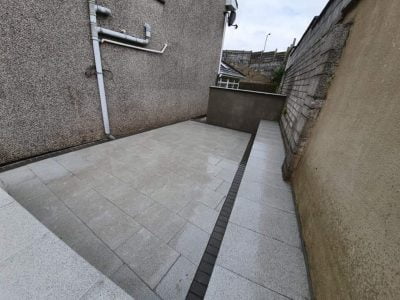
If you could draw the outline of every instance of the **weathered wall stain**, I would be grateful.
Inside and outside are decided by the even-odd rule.
[[[387,0],[385,4],[372,0],[363,0],[347,11],[342,24],[353,24],[337,68],[326,93],[320,113],[309,132],[309,138],[292,176],[293,184],[302,225],[302,230],[308,255],[314,292],[317,299],[400,299],[400,232],[400,162],[399,158],[400,140],[400,86],[398,80],[400,76],[400,30],[398,24],[400,16],[400,3],[396,0]],[[304,104],[300,104],[298,110],[303,111]],[[341,1],[332,1],[333,7]],[[301,55],[296,59],[301,60]]]

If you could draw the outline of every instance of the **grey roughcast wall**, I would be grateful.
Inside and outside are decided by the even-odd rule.
[[[3,32],[0,38],[0,165],[49,152],[99,140],[105,138],[90,35],[88,1],[21,1],[1,0],[0,23]],[[116,1],[104,0],[97,3],[112,10],[112,17],[98,17],[100,26],[117,31],[126,30],[127,34],[142,37],[144,22],[152,25],[152,37],[148,48],[160,50],[165,42],[169,47],[163,55],[147,53],[110,44],[102,44],[101,49],[112,136],[123,136],[187,119],[206,113],[209,87],[215,82],[222,43],[225,1],[203,1],[187,0],[167,1],[163,4],[155,0]]]
[[[211,87],[207,115],[207,123],[219,126],[256,134],[259,124],[261,120],[278,121],[281,115],[286,98],[282,95],[253,91],[230,89],[215,87]]]

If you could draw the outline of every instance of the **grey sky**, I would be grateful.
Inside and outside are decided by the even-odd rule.
[[[240,26],[236,31],[233,27],[227,28],[224,45],[224,49],[239,50],[249,50],[258,51],[263,49],[266,33],[272,33],[268,40],[266,51],[279,50],[285,50],[292,42],[295,37],[299,40],[308,26],[314,16],[319,15],[326,4],[329,0],[239,0],[239,9],[236,23]]]

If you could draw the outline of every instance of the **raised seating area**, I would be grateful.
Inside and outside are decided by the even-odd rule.
[[[261,121],[257,133],[227,228],[206,295],[206,299],[311,299],[307,273],[299,232],[294,203],[290,186],[282,180],[281,167],[284,156],[284,151],[278,122]]]

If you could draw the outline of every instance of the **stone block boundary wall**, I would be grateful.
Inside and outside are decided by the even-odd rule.
[[[288,51],[284,51],[278,52],[279,51],[259,52],[246,51],[234,50],[224,50],[222,58],[224,62],[234,65],[233,66],[245,68],[248,67],[255,71],[257,71],[271,80],[276,70],[283,68],[286,63],[287,57],[290,48],[289,46]],[[248,78],[243,81],[252,81],[251,78]]]
[[[287,95],[287,101],[280,121],[285,145],[286,157],[283,166],[283,172],[285,179],[290,179],[292,173],[296,168],[310,134],[310,130],[313,126],[326,99],[328,89],[347,39],[352,24],[341,23],[347,11],[354,4],[355,0],[331,0],[319,16],[314,18],[298,45],[289,56],[284,77],[280,89],[282,94]]]

